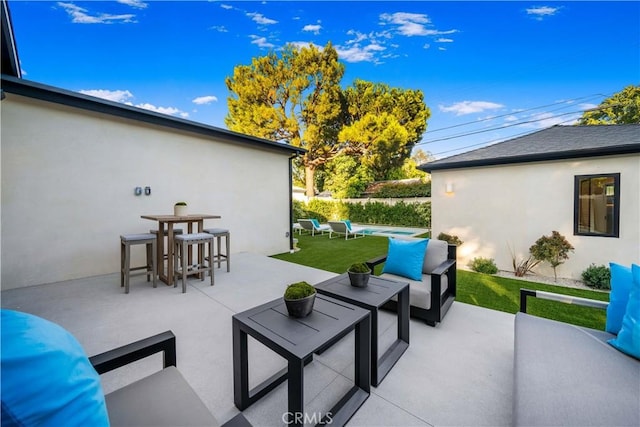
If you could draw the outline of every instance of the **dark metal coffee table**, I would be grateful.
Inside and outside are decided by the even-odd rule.
[[[297,319],[289,316],[282,297],[233,316],[232,320],[233,334],[233,359],[234,403],[239,410],[244,410],[284,381],[288,379],[288,416],[287,425],[301,425],[314,414],[304,414],[304,365],[312,361],[314,352],[355,329],[355,384],[326,415],[320,422],[344,425],[370,395],[370,347],[371,329],[370,312],[327,296],[317,294],[313,311],[308,317]],[[248,354],[248,334],[287,360],[288,366],[251,390],[249,389]]]
[[[361,307],[371,312],[371,384],[377,387],[409,346],[409,283],[398,282],[374,276],[370,277],[367,288],[352,287],[347,273],[315,285],[318,292]],[[397,338],[382,356],[378,358],[378,310],[395,295],[398,295],[397,326]]]

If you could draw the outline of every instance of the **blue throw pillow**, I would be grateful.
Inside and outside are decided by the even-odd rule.
[[[625,314],[622,321],[622,327],[619,332],[617,337],[608,341],[612,345],[619,350],[640,360],[640,266],[633,264],[631,268],[633,277],[632,287],[627,305]]]
[[[62,327],[36,316],[9,310],[2,310],[0,315],[1,323],[1,341],[2,351],[0,355],[1,383],[1,408],[2,426],[52,426],[108,426],[109,422],[103,393],[99,376],[89,361],[81,346],[73,336]]]
[[[387,258],[382,273],[389,273],[404,277],[418,281],[422,281],[422,268],[426,250],[429,239],[405,240],[389,238],[389,242]]]
[[[318,220],[316,219],[311,219],[312,222],[315,228],[320,228],[320,224]]]
[[[622,326],[622,320],[625,314],[627,304],[633,281],[631,268],[614,263],[609,263],[611,275],[610,280],[611,289],[610,296],[610,301],[606,311],[606,331],[613,334],[618,334]]]

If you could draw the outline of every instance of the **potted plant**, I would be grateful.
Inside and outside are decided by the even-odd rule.
[[[284,301],[290,316],[298,318],[306,317],[308,315],[312,312],[316,294],[316,289],[308,283],[304,281],[291,284],[286,288],[284,295]]]
[[[186,216],[187,214],[187,203],[182,201],[180,202],[175,203],[174,208],[174,215],[177,216]]]
[[[369,279],[371,273],[371,269],[364,263],[356,263],[349,266],[348,272],[349,278],[352,286],[359,287],[367,287]]]

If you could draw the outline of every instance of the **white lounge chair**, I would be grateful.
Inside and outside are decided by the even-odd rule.
[[[330,226],[326,224],[320,224],[317,219],[299,219],[298,222],[302,228],[310,232],[314,237],[316,233],[324,234],[325,230],[330,232]]]
[[[343,220],[341,221],[329,221],[328,224],[331,229],[330,233],[329,238],[332,238],[333,233],[344,234],[346,241],[351,235],[353,238],[357,238],[359,234],[362,238],[366,235],[364,232],[365,228],[361,227],[355,227],[351,225],[350,221]]]

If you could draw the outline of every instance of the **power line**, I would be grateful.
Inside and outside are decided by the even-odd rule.
[[[465,126],[492,120],[513,115],[553,106],[560,104],[566,104],[571,101],[577,102],[578,101],[598,97],[609,97],[612,95],[598,94],[594,94],[586,96],[580,97],[567,100],[560,101],[553,103],[522,110],[514,113],[506,113],[501,115],[493,116],[473,121],[449,126],[432,130],[428,130],[424,133],[427,134],[444,130]],[[568,105],[564,105],[566,106],[558,109],[561,109],[570,106]],[[557,111],[557,109],[551,111]]]

